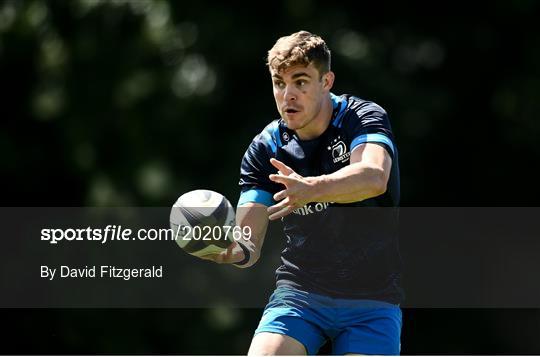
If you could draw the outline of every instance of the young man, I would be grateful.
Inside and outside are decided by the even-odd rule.
[[[251,227],[253,233],[251,240],[234,245],[223,254],[206,257],[220,263],[231,263],[241,267],[249,267],[258,260],[269,220],[282,219],[287,246],[282,253],[282,265],[276,270],[277,286],[266,308],[249,350],[250,355],[301,354],[315,354],[328,338],[332,341],[333,352],[337,354],[400,354],[401,314],[400,261],[395,227],[395,208],[399,200],[399,175],[397,151],[386,112],[377,104],[348,95],[336,96],[330,92],[336,75],[330,70],[330,52],[322,38],[305,31],[301,31],[279,39],[268,54],[268,64],[273,84],[274,98],[281,118],[272,122],[254,139],[244,155],[241,166],[241,194],[237,211],[237,224]]]

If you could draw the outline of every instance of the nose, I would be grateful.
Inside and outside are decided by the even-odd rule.
[[[284,99],[287,101],[295,101],[297,98],[297,93],[295,88],[293,87],[295,86],[287,85],[285,89],[284,95]]]

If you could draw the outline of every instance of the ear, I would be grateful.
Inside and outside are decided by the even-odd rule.
[[[332,71],[328,71],[323,77],[323,88],[326,90],[330,91],[333,86],[333,84],[335,79],[335,75]]]

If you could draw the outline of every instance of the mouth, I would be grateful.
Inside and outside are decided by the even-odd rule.
[[[293,115],[299,112],[300,112],[300,110],[293,108],[285,108],[284,112],[288,115]]]

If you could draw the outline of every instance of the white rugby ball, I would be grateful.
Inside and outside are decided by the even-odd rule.
[[[204,255],[220,253],[225,250],[233,242],[232,231],[235,224],[235,212],[230,202],[222,194],[209,190],[200,189],[188,192],[180,196],[171,209],[170,220],[170,224],[177,243],[182,249],[188,253],[199,257]]]

